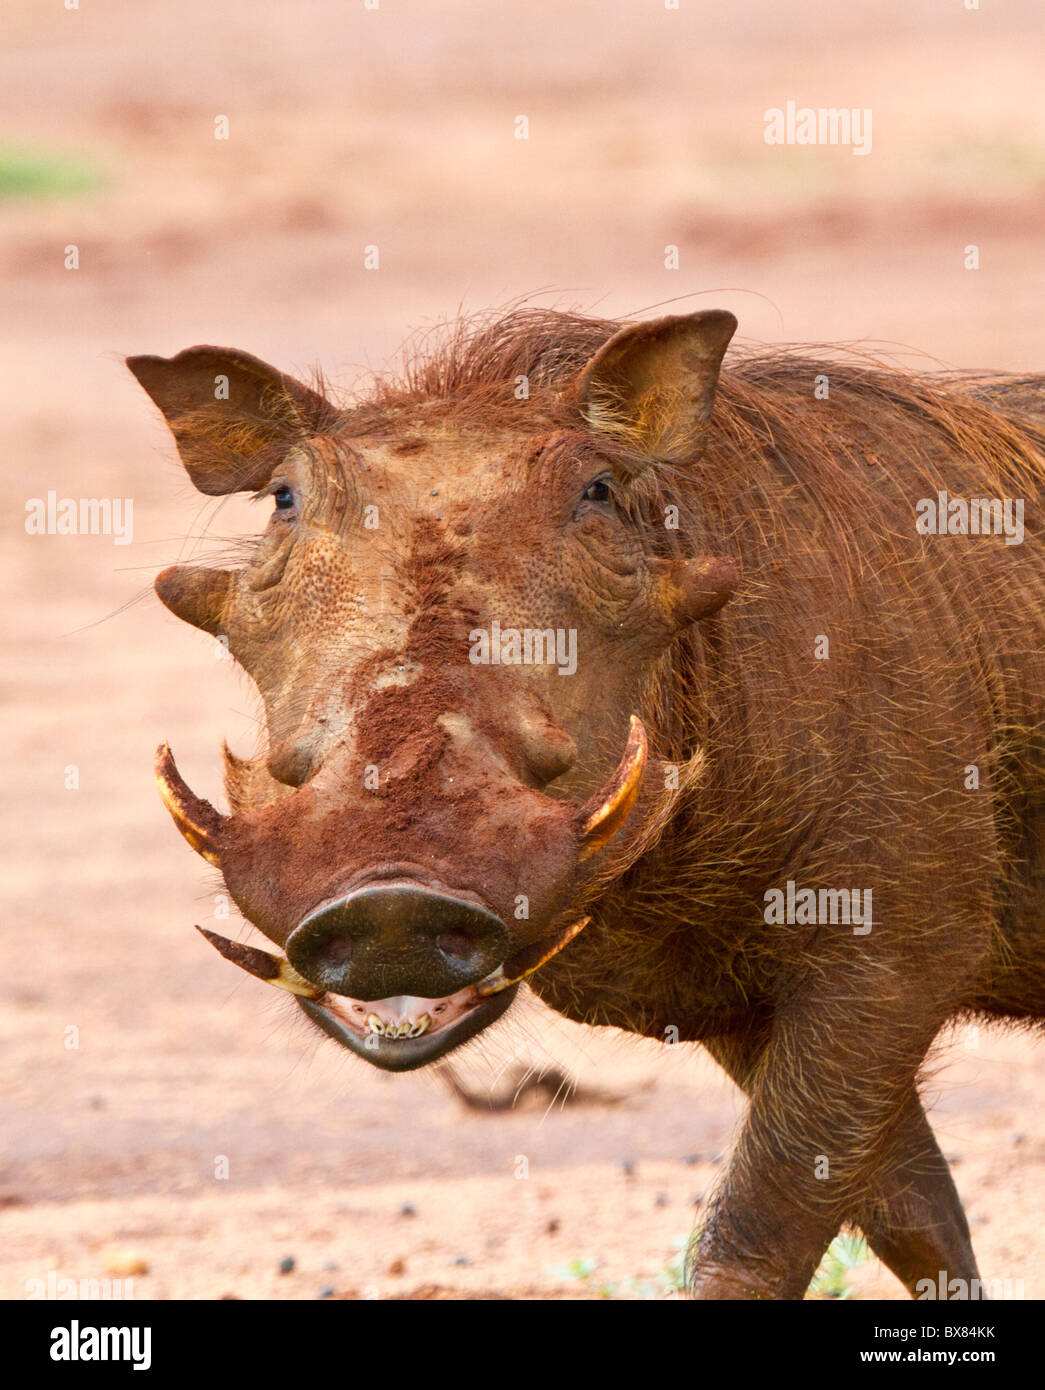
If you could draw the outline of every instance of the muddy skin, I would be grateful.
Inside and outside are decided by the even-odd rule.
[[[697,1298],[801,1298],[827,1245],[845,1222],[856,1225],[913,1294],[922,1279],[978,1277],[966,1220],[917,1094],[918,1073],[939,1029],[964,1015],[1036,1026],[1045,1016],[1045,738],[1045,583],[1039,522],[1045,452],[1045,378],[915,378],[841,356],[782,350],[726,355],[736,320],[718,310],[627,326],[548,311],[461,325],[443,345],[345,407],[242,352],[209,347],[127,363],[167,419],[192,482],[206,494],[244,490],[272,496],[272,518],[242,570],[177,567],[158,576],[157,592],[173,613],[226,641],[264,700],[268,740],[255,759],[226,754],[229,816],[193,796],[162,749],[157,771],[166,802],[188,842],[222,870],[232,897],[277,951],[215,943],[235,964],[292,993],[317,1024],[365,1060],[400,1071],[444,1056],[510,1006],[521,979],[568,1018],[705,1046],[751,1098],[746,1121],[689,1267]],[[946,499],[999,499],[977,535]]]

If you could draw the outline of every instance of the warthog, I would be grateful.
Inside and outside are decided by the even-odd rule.
[[[1045,1016],[1043,769],[1045,594],[1037,520],[1045,456],[1041,380],[932,379],[792,349],[747,353],[719,372],[737,320],[721,310],[622,325],[566,314],[526,310],[469,324],[344,406],[243,352],[203,346],[127,364],[167,419],[192,482],[207,495],[244,491],[273,498],[268,525],[243,569],[171,567],[157,577],[159,597],[179,617],[225,640],[264,698],[269,743],[256,760],[226,754],[229,816],[193,796],[162,747],[157,772],[167,805],[189,843],[219,868],[242,913],[285,953],[279,956],[205,934],[227,958],[290,992],[318,1027],[376,1067],[406,1071],[443,1056],[505,1013],[523,980],[562,1015],[659,1039],[702,1043],[751,1097],[745,1123],[690,1264],[692,1291],[704,1298],[801,1297],[839,1226],[852,1222],[913,1293],[922,1279],[978,1277],[965,1216],[916,1092],[918,1070],[942,1024],[964,1015],[1030,1021]],[[999,499],[1020,532],[972,534],[954,500]],[[524,633],[542,634],[543,659],[524,660]]]

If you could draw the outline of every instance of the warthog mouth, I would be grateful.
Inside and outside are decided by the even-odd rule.
[[[438,999],[404,995],[367,1002],[320,989],[300,975],[284,958],[228,939],[201,927],[196,928],[223,956],[257,978],[293,994],[303,1011],[333,1040],[379,1068],[397,1072],[415,1069],[433,1062],[483,1030],[507,1011],[517,994],[519,984],[566,946],[591,919],[585,916],[561,930],[516,952],[481,981]]]
[[[404,994],[362,1001],[309,981],[284,957],[232,941],[200,927],[196,928],[222,955],[259,979],[292,993],[305,1013],[334,1040],[374,1065],[390,1071],[410,1070],[436,1060],[481,1031],[508,1009],[521,982],[564,948],[591,919],[563,914],[557,920],[551,934],[514,952],[482,978],[438,999]],[[636,803],[647,760],[647,736],[641,719],[633,713],[623,755],[609,783],[571,814],[580,863],[599,852],[620,831]],[[166,743],[157,752],[156,775],[161,795],[185,840],[210,863],[221,867],[223,848],[235,833],[233,821],[193,794],[179,774]],[[385,866],[398,874],[401,866]],[[372,880],[371,889],[384,886]]]
[[[475,985],[437,1001],[407,995],[366,1003],[327,993],[321,1004],[298,997],[300,1007],[324,1033],[355,1054],[384,1070],[398,1072],[413,1070],[434,1061],[479,1033],[508,1010],[519,987],[511,984],[484,999]]]

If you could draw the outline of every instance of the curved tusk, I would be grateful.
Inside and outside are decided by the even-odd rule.
[[[582,931],[592,919],[585,915],[570,925],[550,945],[546,940],[525,948],[507,961],[499,969],[476,986],[476,993],[481,997],[487,997],[523,980],[549,961]]]
[[[299,975],[287,961],[277,956],[254,947],[235,942],[201,927],[197,926],[197,930],[225,958],[266,983],[311,1000],[320,1000],[326,993]]]
[[[225,819],[208,802],[196,796],[189,788],[178,771],[168,744],[163,743],[157,751],[155,762],[155,775],[162,800],[188,844],[211,864],[220,866],[218,846]]]
[[[647,759],[648,740],[642,720],[632,713],[628,740],[621,760],[610,782],[581,809],[583,846],[580,855],[581,860],[588,858],[603,846],[621,829],[636,801]]]

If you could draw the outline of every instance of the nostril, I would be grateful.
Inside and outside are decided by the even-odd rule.
[[[475,949],[475,940],[471,934],[461,929],[453,929],[443,933],[436,938],[436,945],[443,954],[458,959],[465,959],[472,955]]]
[[[348,963],[353,953],[353,941],[341,936],[327,938],[322,944],[322,955],[326,962],[332,965],[343,965]]]

